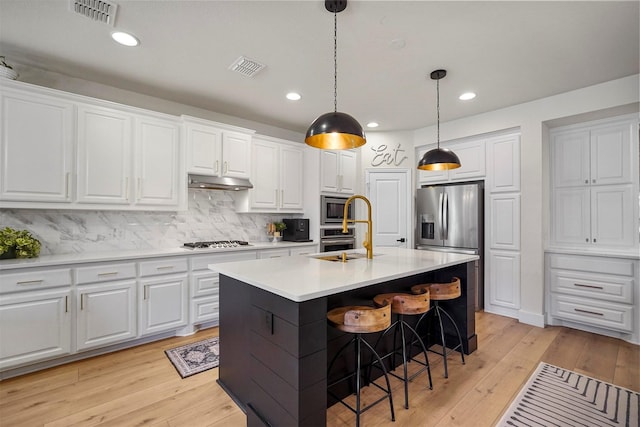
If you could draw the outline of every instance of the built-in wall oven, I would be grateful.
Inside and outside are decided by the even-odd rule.
[[[348,199],[347,197],[329,196],[321,196],[321,225],[325,226],[328,225],[341,225],[343,220],[344,212],[344,207]],[[348,219],[354,219],[353,205],[351,203],[348,208]]]
[[[347,233],[343,233],[341,227],[332,227],[330,228],[320,228],[320,252],[326,252],[350,250],[355,248],[356,241],[355,236],[355,228],[349,228]]]

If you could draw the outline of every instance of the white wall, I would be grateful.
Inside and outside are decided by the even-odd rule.
[[[441,142],[513,128],[521,128],[521,225],[522,258],[521,275],[521,307],[519,317],[522,322],[538,325],[544,325],[544,249],[548,227],[548,189],[547,130],[549,125],[565,124],[588,118],[592,119],[606,117],[623,112],[638,111],[639,93],[639,74],[620,79],[479,115],[440,124]],[[414,131],[414,146],[436,141],[436,127],[432,126]]]

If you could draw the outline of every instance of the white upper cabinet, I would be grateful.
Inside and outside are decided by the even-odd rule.
[[[187,146],[187,173],[215,176],[225,176],[243,178],[249,178],[251,171],[251,147],[252,135],[254,131],[187,116],[182,116]]]
[[[23,91],[10,89],[4,85],[0,90],[1,103],[0,184],[0,198],[7,201],[50,202],[70,202],[72,190],[73,158],[73,146],[74,107],[71,102],[43,94],[38,91]]]
[[[487,155],[486,159],[487,167],[486,180],[489,193],[507,192],[520,192],[520,138],[519,134],[513,134],[489,139],[486,144],[486,149]]]
[[[181,196],[180,191],[184,192],[183,186],[184,182],[180,165],[176,160],[182,158],[180,150],[179,127],[177,123],[169,120],[165,120],[153,117],[139,116],[135,119],[136,139],[135,188],[135,203],[139,205],[158,206],[178,206]]]
[[[177,210],[186,208],[186,178],[183,165],[184,157],[179,121],[176,117],[17,82],[5,82],[0,91],[2,102],[2,136],[0,198],[2,207],[50,209]]]
[[[304,208],[303,199],[303,147],[299,144],[273,138],[256,135],[253,139],[251,150],[251,181],[254,187],[246,192],[242,191],[235,194],[236,210],[242,212],[299,212]]]
[[[347,194],[355,194],[357,164],[356,163],[356,152],[348,150],[322,150],[320,157],[320,178],[321,186],[320,191],[323,192]]]
[[[132,119],[130,115],[111,109],[88,105],[78,105],[78,176],[77,197],[79,203],[129,204],[129,188],[131,176],[132,138]]]
[[[463,142],[447,144],[441,144],[441,148],[447,148],[453,151],[460,159],[461,167],[459,168],[446,171],[418,171],[418,179],[420,183],[431,183],[453,181],[464,181],[484,177],[486,172],[485,157],[485,140],[477,140],[475,141]],[[435,145],[419,147],[417,150],[418,162],[426,152],[437,147]]]
[[[638,157],[637,118],[624,117],[555,129],[550,132],[552,183],[552,219],[551,228],[552,240],[554,244],[622,248],[629,248],[637,245],[637,232],[638,204]]]

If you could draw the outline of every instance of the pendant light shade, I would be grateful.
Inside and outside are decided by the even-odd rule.
[[[436,70],[431,73],[430,78],[437,81],[437,148],[429,151],[425,153],[419,162],[417,168],[421,170],[434,171],[454,169],[459,168],[461,165],[459,158],[453,151],[439,146],[440,140],[440,117],[439,94],[439,80],[446,76],[446,70]]]
[[[327,149],[338,150],[356,148],[366,144],[366,139],[364,130],[357,120],[348,114],[337,111],[337,13],[343,11],[347,5],[347,0],[325,0],[325,8],[334,14],[334,111],[323,114],[314,120],[306,132],[305,143],[310,146],[321,149]]]

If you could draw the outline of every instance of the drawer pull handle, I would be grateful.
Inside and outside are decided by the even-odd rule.
[[[173,266],[159,266],[158,265],[157,270],[163,270],[172,269],[175,267]]]
[[[39,284],[44,282],[44,279],[40,279],[38,280],[20,281],[17,282],[17,285],[24,285]]]
[[[119,273],[117,272],[105,272],[103,273],[98,273],[98,276],[111,276],[116,275]]]
[[[604,316],[604,314],[602,313],[585,310],[580,309],[576,308],[574,308],[574,311],[581,313],[590,314],[600,316]]]
[[[68,298],[70,297],[66,296],[65,297],[65,313],[68,313],[69,312],[68,307]]]
[[[578,287],[596,289],[602,290],[605,289],[601,286],[589,285],[584,284],[574,283],[574,286]]]

